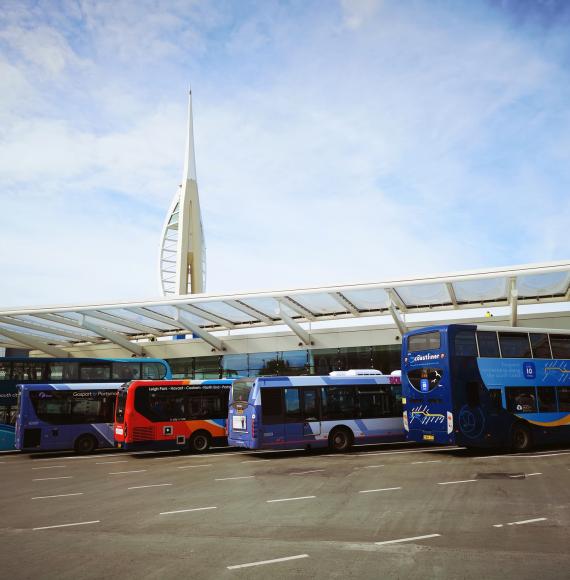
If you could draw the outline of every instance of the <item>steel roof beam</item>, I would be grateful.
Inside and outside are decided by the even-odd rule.
[[[450,299],[454,309],[458,309],[459,308],[454,288],[452,283],[447,282],[445,285],[447,290],[450,297]]]
[[[390,304],[388,309],[402,337],[408,330],[406,325],[399,315],[395,308],[393,304]]]
[[[182,304],[173,304],[176,308],[187,312],[204,319],[212,322],[220,326],[225,327],[231,329],[235,328],[235,324],[228,320],[224,318],[218,316],[203,309],[192,305]]]
[[[517,309],[518,303],[518,291],[516,285],[517,280],[513,276],[510,280],[509,300],[511,305],[510,322],[511,327],[517,327],[518,315]]]
[[[328,294],[332,299],[356,317],[360,316],[361,314],[357,307],[351,302],[340,292],[332,292]]]
[[[130,311],[144,317],[149,318],[162,323],[168,326],[172,327],[172,330],[179,330],[177,329],[187,330],[191,332],[192,329],[184,328],[180,321],[176,319],[153,311],[143,307],[132,307]]]
[[[177,314],[177,318],[186,328],[190,329],[193,334],[199,337],[211,346],[216,350],[221,351],[225,350],[222,340],[207,331],[191,321],[185,312],[178,310]]]
[[[126,350],[140,357],[145,356],[145,352],[144,348],[137,344],[130,341],[120,334],[87,321],[85,315],[82,315],[82,319],[80,323],[81,327],[91,331],[105,338],[111,342],[120,346]]]
[[[111,315],[103,312],[90,310],[88,311],[79,311],[80,314],[96,319],[112,323],[113,324],[131,329],[139,333],[155,335],[157,333],[157,329],[121,317],[116,315]]]
[[[82,335],[57,328],[36,324],[18,319],[0,316],[0,323],[29,329],[57,336],[70,338],[74,340],[81,341],[89,340],[89,338],[84,335]]]
[[[301,316],[305,318],[310,321],[314,321],[316,318],[315,314],[294,300],[287,296],[274,297],[276,301],[282,305],[285,305],[294,311]],[[282,311],[281,307],[280,309],[281,313]]]
[[[386,293],[387,293],[391,303],[399,308],[400,311],[404,313],[409,309],[398,293],[395,288],[391,287],[389,288],[385,288]]]
[[[273,325],[275,321],[273,319],[259,311],[237,300],[226,300],[225,303],[230,306],[244,313],[258,321],[263,322],[268,325]]]
[[[286,313],[280,308],[280,316],[283,321],[297,336],[305,346],[309,346],[313,345],[310,334],[305,330],[295,321]]]
[[[25,335],[2,328],[0,330],[0,334],[24,346],[38,350],[52,356],[56,357],[73,358],[73,355],[64,350],[40,340],[32,337],[29,335]]]

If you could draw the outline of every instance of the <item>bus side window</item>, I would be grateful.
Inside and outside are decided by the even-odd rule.
[[[506,387],[507,410],[516,413],[537,413],[537,407],[534,387]]]
[[[489,394],[491,402],[491,411],[498,411],[502,409],[502,394],[500,389],[490,389]]]
[[[480,403],[480,383],[477,381],[468,381],[466,386],[467,394],[467,404],[471,407],[477,407]]]
[[[301,414],[299,392],[299,388],[284,388],[285,400],[285,417],[287,422],[301,422]]]
[[[262,411],[263,417],[263,424],[266,425],[280,424],[284,422],[283,415],[284,408],[283,403],[283,388],[262,388],[261,391]]]
[[[460,331],[456,334],[454,343],[455,351],[456,356],[464,356],[477,357],[477,346],[475,338],[475,332],[470,330],[466,331]]]
[[[550,412],[557,412],[556,396],[554,387],[540,387],[537,389],[539,408],[539,412],[543,413]]]
[[[317,387],[309,388],[305,387],[303,390],[303,416],[306,421],[315,421],[319,420],[319,415],[318,392]]]
[[[570,387],[561,387],[558,389],[559,411],[562,412],[570,412]]]

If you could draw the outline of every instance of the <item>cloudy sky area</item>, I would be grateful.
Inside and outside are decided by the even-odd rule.
[[[150,299],[159,296],[158,253],[163,220],[182,177],[188,88],[192,85],[198,182],[207,244],[209,292],[289,288],[352,282],[374,282],[410,276],[567,259],[570,204],[570,3],[560,0],[401,1],[262,1],[1,0],[0,13],[0,307],[76,303],[122,299]]]

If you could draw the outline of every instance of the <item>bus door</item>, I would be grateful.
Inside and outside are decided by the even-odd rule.
[[[303,416],[304,420],[303,427],[303,437],[311,437],[315,435],[319,435],[321,432],[320,409],[319,400],[319,389],[315,387],[303,388]]]
[[[318,411],[318,392],[316,388],[302,388],[294,387],[284,389],[285,413],[285,436],[287,442],[302,442],[312,438],[316,435],[320,434],[320,419]]]

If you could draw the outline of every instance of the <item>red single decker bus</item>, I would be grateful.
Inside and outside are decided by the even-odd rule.
[[[114,434],[116,446],[127,450],[156,450],[173,449],[188,450],[198,453],[202,453],[208,450],[212,443],[226,445],[227,439],[226,424],[227,420],[229,391],[233,381],[228,379],[217,380],[174,380],[152,381],[137,380],[127,383],[118,390],[115,415]]]

